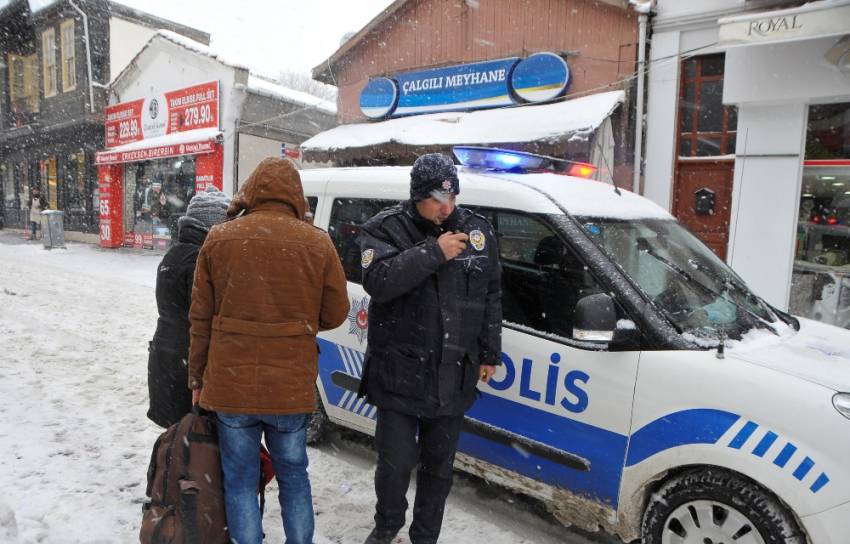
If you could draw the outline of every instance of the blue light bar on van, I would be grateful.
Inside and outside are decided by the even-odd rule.
[[[501,170],[534,170],[542,168],[548,158],[533,154],[511,150],[493,148],[469,146],[454,146],[453,152],[461,164],[465,167]]]

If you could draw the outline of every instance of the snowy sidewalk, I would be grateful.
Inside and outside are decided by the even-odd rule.
[[[146,419],[147,399],[146,373],[147,345],[157,322],[154,295],[155,271],[161,255],[102,250],[93,245],[68,243],[68,249],[47,251],[38,243],[12,244],[0,238],[0,481],[0,543],[107,544],[137,542],[149,452],[161,430]],[[366,446],[339,439],[309,452],[316,513],[316,543],[360,544],[370,529],[374,500],[372,485],[374,456]],[[476,480],[458,478],[449,501],[441,542],[471,544],[564,543],[617,542],[606,537],[583,537],[535,514],[526,503]],[[274,484],[267,490],[266,542],[283,543]],[[409,543],[404,531],[399,542]]]

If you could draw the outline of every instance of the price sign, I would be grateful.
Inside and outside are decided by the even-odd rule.
[[[144,136],[141,126],[142,111],[144,100],[141,99],[130,102],[108,106],[106,110],[105,133],[106,147],[113,147],[142,140]]]
[[[165,93],[169,119],[167,133],[182,132],[192,130],[218,127],[218,120],[219,86],[217,81],[197,85],[183,89]]]

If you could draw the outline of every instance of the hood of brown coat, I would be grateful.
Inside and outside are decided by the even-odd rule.
[[[248,213],[264,205],[272,203],[281,203],[289,206],[297,218],[303,220],[306,212],[306,205],[299,173],[292,160],[270,157],[263,160],[255,169],[246,181],[242,188],[231,201],[227,214],[228,218],[234,218],[243,210]]]

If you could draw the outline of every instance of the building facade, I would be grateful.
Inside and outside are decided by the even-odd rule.
[[[850,328],[850,59],[850,1],[809,2],[725,0],[709,3],[693,1],[659,1],[652,29],[648,94],[645,195],[669,209],[732,266],[755,291],[773,305],[796,314]]]
[[[103,0],[57,1],[44,3],[35,11],[27,1],[13,0],[0,9],[0,86],[3,90],[0,100],[0,191],[2,195],[0,222],[7,227],[24,228],[28,219],[28,201],[32,187],[39,186],[50,208],[64,211],[65,228],[70,239],[97,240],[99,205],[97,174],[94,162],[95,152],[103,147],[103,111],[107,101],[106,87],[113,75],[119,72],[143,43],[159,29],[167,29],[203,43],[209,43],[209,34]]]
[[[626,183],[631,181],[632,102],[638,35],[637,16],[624,1],[558,0],[495,0],[488,2],[459,2],[451,0],[400,0],[392,4],[312,71],[315,79],[339,87],[338,118],[346,126],[364,126],[362,137],[355,134],[358,129],[340,127],[338,134],[354,142],[361,141],[371,145],[341,145],[338,138],[313,139],[305,144],[305,154],[342,164],[409,164],[419,153],[449,150],[453,143],[496,145],[589,162],[598,148],[610,147],[609,177],[617,173]],[[498,115],[493,109],[524,111],[610,91],[620,91],[615,112],[599,110],[599,117],[580,124],[574,113],[553,108],[550,115],[564,120],[563,127],[541,134],[499,133],[502,126],[523,124],[522,114]],[[414,115],[433,122],[435,136],[430,140],[422,136],[430,130],[410,119]],[[488,133],[465,130],[462,125],[477,126],[487,124],[497,129]],[[404,132],[421,134],[415,138],[404,138]],[[591,135],[601,130],[607,133],[597,138]]]

